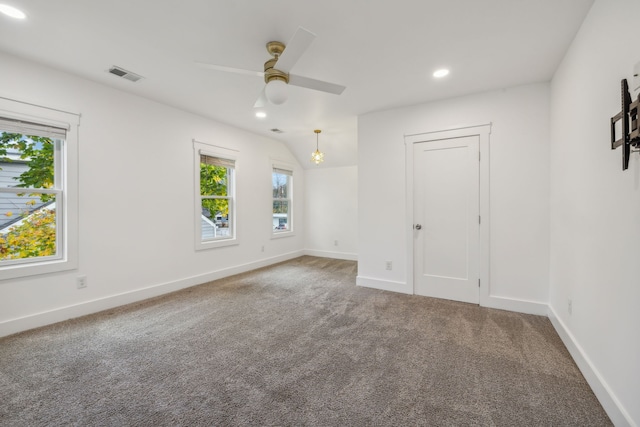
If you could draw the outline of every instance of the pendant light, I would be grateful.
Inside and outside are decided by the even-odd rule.
[[[316,133],[316,151],[312,153],[311,160],[313,162],[317,165],[324,161],[324,153],[320,152],[318,148],[318,143],[319,133],[321,133],[321,130],[317,129],[313,131]]]

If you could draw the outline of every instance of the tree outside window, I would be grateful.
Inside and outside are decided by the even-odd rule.
[[[61,141],[47,137],[0,131],[0,262],[11,260],[55,256],[58,252],[58,232],[56,212],[56,197],[60,191],[56,189],[56,147]]]
[[[233,182],[234,163],[228,160],[206,155],[200,155],[200,175],[199,179],[201,207],[201,218],[200,225],[202,241],[229,238],[233,238],[233,192],[232,188]]]

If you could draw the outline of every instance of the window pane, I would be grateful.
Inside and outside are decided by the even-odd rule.
[[[228,196],[228,189],[229,177],[228,168],[219,166],[209,165],[211,164],[200,163],[200,191],[203,196]]]
[[[273,193],[273,198],[288,198],[289,176],[284,174],[274,172],[272,177]]]
[[[14,133],[5,132],[0,130],[0,188],[16,187],[21,188],[53,188],[55,183],[55,175],[54,171],[55,165],[54,159],[55,141],[46,137],[30,136]]]
[[[289,230],[289,201],[273,201],[273,227],[275,231],[282,230]]]
[[[229,199],[212,199],[204,198],[201,203],[201,240],[209,240],[219,238],[225,238],[230,237],[232,228],[230,222],[230,217]]]
[[[49,194],[30,194],[18,195],[7,193],[0,193],[0,211],[2,215],[0,219],[0,260],[11,260],[36,257],[53,256],[57,254],[56,235],[56,210],[55,195]]]
[[[195,199],[196,203],[195,210],[195,250],[201,250],[237,244],[235,216],[235,178],[236,164],[235,160],[224,156],[218,156],[210,152],[212,147],[194,140],[195,167]]]

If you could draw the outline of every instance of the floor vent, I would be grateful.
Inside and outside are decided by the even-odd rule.
[[[119,77],[121,77],[130,81],[135,82],[136,82],[144,77],[116,66],[112,66],[108,71],[110,73]]]

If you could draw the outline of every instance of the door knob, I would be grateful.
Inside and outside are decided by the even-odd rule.
[[[414,227],[416,230],[420,230],[422,228],[421,224],[415,224]]]

